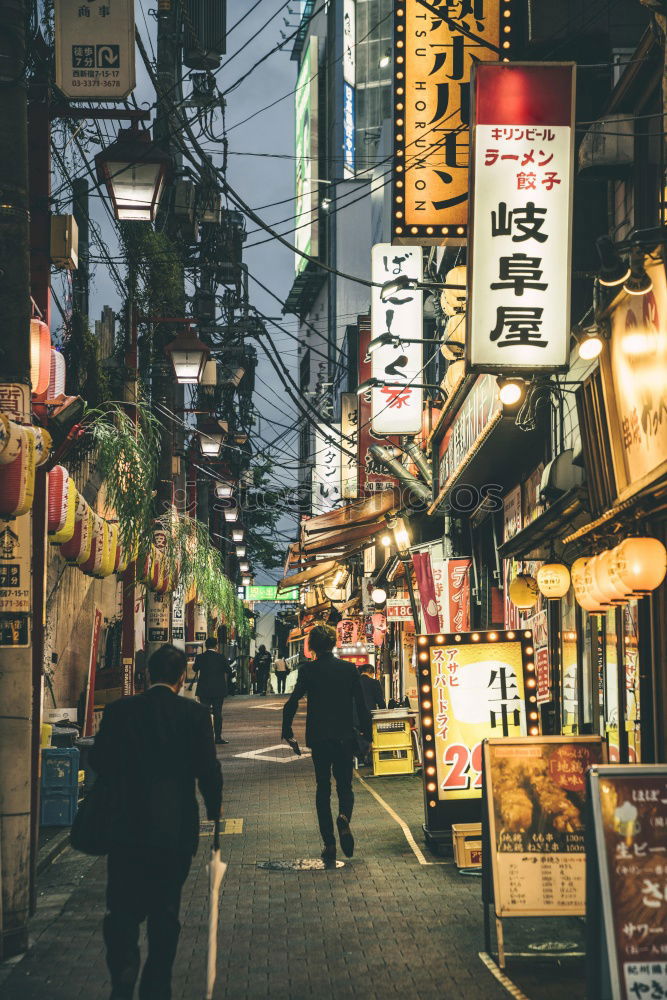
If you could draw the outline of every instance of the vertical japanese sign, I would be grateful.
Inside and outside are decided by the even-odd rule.
[[[318,37],[311,36],[300,68],[295,95],[295,148],[296,152],[295,169],[295,228],[294,239],[296,249],[302,253],[317,257],[319,251],[318,226],[318,173]],[[305,268],[307,261],[298,253],[295,259],[295,268],[297,275]]]
[[[469,110],[471,69],[474,62],[498,60],[499,49],[505,57],[510,55],[511,19],[511,2],[503,2],[502,32],[499,0],[435,0],[430,11],[416,0],[406,0],[396,5],[395,25],[394,92],[394,162],[392,232],[392,242],[433,244],[445,237],[465,239],[468,219]]]
[[[337,425],[318,424],[315,429],[315,460],[312,476],[312,511],[314,515],[324,513],[338,506],[341,498],[341,453],[339,429]]]
[[[525,625],[532,630],[534,638],[537,688],[536,689],[538,705],[551,700],[551,689],[549,643],[548,621],[546,609],[526,619]]]
[[[443,559],[431,553],[431,562],[433,575],[443,629],[446,632],[467,632],[470,628],[470,576],[472,561],[468,558]]]
[[[494,631],[417,636],[417,663],[420,676],[420,705],[426,764],[425,770],[427,815],[438,808],[437,804],[454,799],[472,799],[481,797],[482,781],[482,740],[494,736],[524,736],[528,727],[537,733],[534,704],[534,664],[532,658],[532,633],[527,630],[518,634]]]
[[[146,622],[148,642],[155,642],[164,643],[169,641],[171,607],[171,594],[161,594],[149,591],[147,595]]]
[[[180,649],[185,649],[185,612],[184,591],[180,584],[172,593],[172,607],[171,611],[172,619],[172,643]]]
[[[68,98],[78,100],[101,99],[105,101],[119,101],[127,97],[135,87],[134,0],[55,0],[56,85]]]
[[[361,497],[397,486],[398,480],[388,472],[387,468],[370,453],[370,445],[377,443],[396,448],[396,454],[400,455],[398,437],[374,434],[371,425],[371,389],[358,397],[358,409],[357,428],[358,438],[357,457],[358,479],[357,496]],[[358,384],[367,381],[371,375],[371,357],[368,351],[371,335],[369,318],[365,317],[359,320],[359,339]]]
[[[589,982],[589,995],[610,997],[614,1000],[632,1000],[667,996],[667,889],[665,876],[667,868],[667,765],[599,766],[588,773],[595,848],[588,851],[589,873],[587,907],[589,954],[599,956],[599,966],[592,962],[588,972],[599,982]],[[611,988],[601,989],[601,984],[610,982]],[[600,948],[601,937],[607,947]]]
[[[473,71],[473,110],[471,256],[466,354],[467,369],[478,372],[555,372],[568,370],[570,325],[570,270],[572,219],[575,71],[574,64],[481,64]]]
[[[343,7],[343,173],[346,178],[354,177],[356,156],[355,149],[355,139],[356,117],[355,113],[356,95],[355,91],[356,81],[356,5],[355,0],[344,0]]]
[[[346,499],[355,499],[358,494],[358,464],[356,456],[358,455],[358,399],[356,393],[342,393],[341,398],[341,432],[343,436],[343,443],[346,450],[341,456],[341,496]]]
[[[26,647],[30,645],[31,585],[31,519],[27,514],[12,520],[0,520],[0,647]]]
[[[423,336],[423,294],[421,290],[408,288],[386,289],[380,287],[404,278],[421,281],[423,276],[422,249],[418,246],[393,247],[389,244],[377,244],[372,248],[371,275],[374,285],[371,292],[371,338],[376,339],[387,333],[388,343],[371,352],[371,376],[383,383],[380,387],[371,389],[371,415],[373,432],[384,434],[419,434],[422,423],[423,390],[414,386],[423,383],[423,346],[421,342],[406,343],[406,339],[419,342]]]
[[[207,637],[208,625],[207,607],[202,602],[196,602],[194,609],[194,637],[195,641],[205,641]]]

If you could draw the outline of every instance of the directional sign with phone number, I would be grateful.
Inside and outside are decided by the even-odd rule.
[[[123,100],[135,87],[134,45],[134,11],[133,0],[56,0],[56,83],[67,97],[77,99],[101,98],[105,100]]]

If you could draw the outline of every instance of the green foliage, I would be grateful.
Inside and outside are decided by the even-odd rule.
[[[274,569],[282,566],[284,561],[284,545],[276,536],[277,525],[283,513],[284,502],[271,486],[271,481],[274,465],[270,459],[254,462],[252,471],[253,475],[253,483],[249,490],[249,502],[246,506],[245,518],[247,529],[246,539],[250,560],[254,566],[260,566],[265,569]]]
[[[102,405],[111,397],[109,377],[100,364],[98,342],[88,325],[78,313],[74,313],[71,318],[63,347],[63,353],[66,361],[67,379],[66,390],[69,395],[81,395],[89,406],[94,408]]]
[[[182,258],[177,247],[164,232],[157,232],[149,226],[126,222],[120,224],[119,229],[128,259],[130,282],[129,292],[134,292],[136,302],[142,314],[157,316],[182,316],[184,306],[183,299]]]

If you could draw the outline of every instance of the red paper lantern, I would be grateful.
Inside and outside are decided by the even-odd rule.
[[[12,462],[0,466],[0,516],[12,517],[19,516],[31,509],[34,493],[36,458],[35,450],[36,438],[31,428],[22,427],[20,432],[21,444],[19,454]]]
[[[48,473],[48,512],[47,529],[53,543],[59,544],[69,541],[74,535],[77,490],[66,469],[62,466],[56,466]]]
[[[48,391],[51,371],[51,339],[48,325],[38,319],[30,319],[30,374],[32,395],[42,396]]]
[[[71,540],[61,545],[61,555],[69,562],[81,565],[89,558],[92,545],[92,512],[88,507],[83,517],[76,516],[74,533]]]
[[[104,554],[104,547],[106,539],[107,527],[106,523],[100,516],[93,512],[92,515],[93,522],[92,531],[92,542],[89,557],[84,562],[80,563],[80,567],[84,573],[95,575],[99,574]]]

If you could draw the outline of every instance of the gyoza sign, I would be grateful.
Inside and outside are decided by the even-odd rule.
[[[421,431],[423,392],[413,384],[423,382],[422,343],[405,343],[403,339],[418,340],[422,337],[422,291],[415,289],[405,289],[385,294],[381,286],[402,276],[421,281],[423,272],[421,247],[398,247],[387,244],[377,244],[372,249],[372,280],[375,284],[371,298],[371,340],[387,333],[393,338],[392,342],[373,351],[371,355],[371,375],[384,385],[371,389],[371,430],[377,434],[415,434]]]
[[[575,72],[573,64],[495,64],[476,65],[473,74],[472,218],[471,257],[466,360],[468,371],[516,374],[525,371],[557,372],[567,370],[570,332],[570,289]]]

